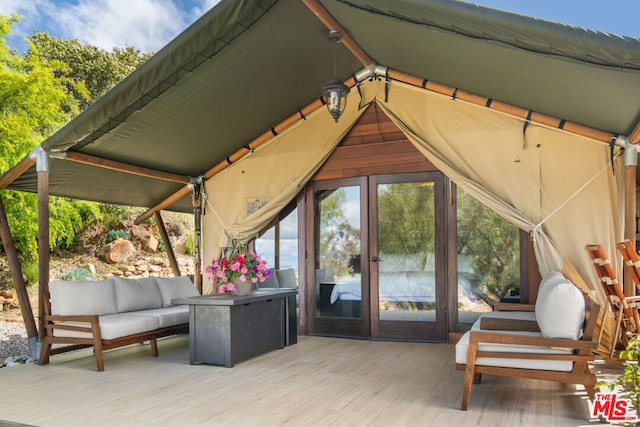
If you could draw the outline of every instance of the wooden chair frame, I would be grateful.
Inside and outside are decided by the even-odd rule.
[[[458,364],[456,369],[465,371],[465,375],[461,408],[467,410],[473,383],[480,383],[482,374],[486,374],[544,380],[583,385],[592,402],[595,398],[595,392],[596,376],[591,373],[588,363],[595,360],[595,351],[598,346],[598,341],[593,338],[601,306],[585,295],[586,308],[585,313],[585,324],[582,336],[579,340],[550,338],[505,332],[518,330],[518,326],[523,328],[519,330],[533,330],[531,322],[511,319],[499,319],[504,324],[499,326],[499,322],[491,322],[491,329],[500,328],[501,332],[497,332],[485,330],[470,330],[469,343],[465,365]],[[487,366],[476,364],[477,359],[482,357],[512,359],[569,361],[573,363],[573,369],[568,372],[548,370]],[[553,348],[564,348],[573,350],[570,354],[546,354],[480,351],[479,346],[484,343],[541,346]],[[481,327],[489,325],[481,321]]]
[[[593,262],[593,264],[611,308],[616,317],[616,326],[610,351],[610,357],[614,358],[617,343],[620,341],[625,348],[628,344],[629,338],[638,334],[640,322],[637,306],[637,297],[626,297],[618,280],[615,272],[601,244],[595,245],[588,245],[585,247]]]
[[[627,273],[635,285],[637,291],[640,291],[640,257],[637,253],[633,243],[628,239],[624,241],[617,244],[616,246],[622,256]]]

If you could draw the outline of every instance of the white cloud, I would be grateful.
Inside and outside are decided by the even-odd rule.
[[[109,50],[115,46],[121,47],[132,46],[145,52],[159,49],[188,25],[187,19],[183,11],[177,9],[174,3],[169,1],[155,0],[101,0],[97,1],[84,1],[65,9],[59,10],[51,17],[59,23],[62,30],[68,38],[75,38],[82,42],[91,44]]]
[[[117,47],[131,46],[144,52],[157,51],[217,3],[220,0],[49,0],[1,0],[0,5],[0,13],[6,14],[17,13],[23,16],[22,22],[13,28],[15,36],[23,37],[36,31],[47,31],[51,35],[66,39],[77,39],[81,42],[91,44],[107,50]]]

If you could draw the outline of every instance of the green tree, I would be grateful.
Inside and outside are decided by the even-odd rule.
[[[55,70],[56,77],[64,77],[67,89],[77,101],[82,110],[103,95],[111,88],[131,73],[150,57],[152,53],[143,54],[132,47],[121,48],[114,48],[109,52],[88,44],[84,45],[75,39],[68,40],[50,36],[47,32],[36,32],[28,38],[32,46],[26,53],[26,57],[35,57],[42,62],[59,65]]]
[[[337,188],[323,191],[316,193],[316,199],[319,206],[320,223],[319,242],[319,268],[331,267],[336,276],[340,277],[349,274],[349,261],[352,255],[360,253],[360,229],[350,224],[344,210],[344,206],[348,196],[345,188]]]
[[[508,289],[517,287],[520,282],[520,276],[519,229],[492,211],[458,187],[457,208],[458,212],[457,233],[457,252],[459,256],[464,255],[468,256],[473,260],[474,280],[478,285],[478,291],[484,295],[484,299],[488,302],[494,301],[506,293]]]
[[[38,144],[44,140],[146,60],[150,54],[141,54],[133,48],[115,49],[111,52],[106,52],[94,46],[81,44],[76,40],[63,40],[38,32],[27,38],[29,48],[23,57],[7,47],[6,36],[11,32],[11,25],[19,21],[18,15],[5,16],[0,14],[0,105],[3,113],[0,117],[0,175],[19,162]],[[103,204],[52,197],[50,204],[50,248],[71,246],[77,234],[87,224],[104,217],[111,218],[122,209]],[[24,262],[33,262],[37,253],[37,208],[36,195],[3,190],[0,194],[4,203],[13,238]]]
[[[378,237],[379,250],[380,254],[434,254],[435,228],[434,196],[433,187],[416,183],[378,185]]]
[[[68,94],[64,86],[64,78],[54,76],[54,68],[34,57],[21,57],[14,51],[8,49],[6,39],[12,24],[18,22],[18,17],[0,15],[0,106],[3,113],[0,117],[0,174],[4,173],[11,167],[19,162],[31,149],[57,129],[79,111],[77,104]],[[4,190],[1,193],[17,249],[25,260],[34,259],[36,253],[37,219],[37,207],[35,195]]]

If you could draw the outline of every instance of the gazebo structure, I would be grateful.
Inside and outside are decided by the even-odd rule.
[[[48,288],[48,202],[50,194],[148,208],[137,222],[153,217],[162,225],[161,210],[194,212],[197,234],[196,281],[201,290],[201,259],[211,259],[233,240],[245,243],[276,222],[288,207],[298,207],[300,307],[299,332],[324,333],[316,312],[319,267],[314,256],[314,209],[310,197],[329,188],[356,187],[372,201],[376,185],[396,182],[421,183],[435,190],[444,216],[436,220],[435,271],[437,313],[418,337],[382,323],[371,303],[379,294],[378,249],[371,233],[363,237],[359,260],[362,313],[342,323],[341,335],[444,340],[465,328],[456,313],[455,237],[447,233],[454,186],[462,189],[521,229],[525,236],[521,250],[523,302],[535,300],[538,273],[556,270],[574,271],[572,280],[604,299],[583,246],[600,241],[612,255],[617,241],[635,238],[637,144],[640,140],[640,40],[613,35],[451,0],[223,0],[112,90],[36,148],[0,179],[0,188],[39,193],[40,295]],[[0,229],[25,314],[29,305],[1,204]],[[30,338],[37,335],[35,320],[24,314]],[[362,221],[373,225],[377,219],[362,212]]]

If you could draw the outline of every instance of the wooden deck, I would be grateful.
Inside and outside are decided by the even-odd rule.
[[[43,367],[34,364],[0,369],[0,420],[46,427],[87,425],[124,426],[277,426],[281,425],[302,426],[471,426],[574,426],[598,424],[597,420],[589,420],[589,407],[585,392],[569,386],[546,382],[485,376],[482,384],[474,386],[468,412],[459,410],[464,373],[455,370],[453,345],[399,342],[386,342],[300,336],[298,344],[238,364],[233,368],[204,365],[189,366],[188,336],[181,336],[159,340],[159,358],[150,357],[150,347],[138,345],[105,353],[105,372],[97,372],[94,359],[88,350],[66,355],[52,356],[52,363]]]

